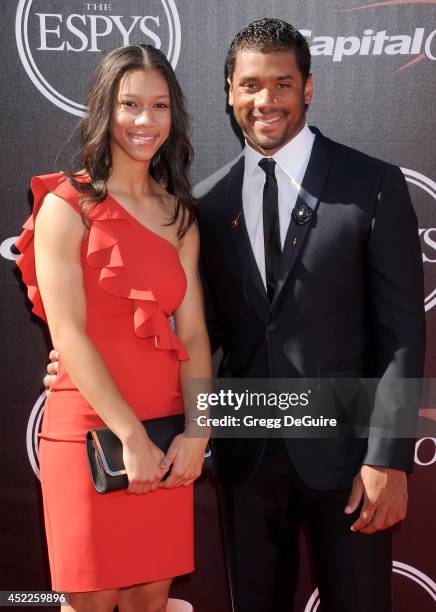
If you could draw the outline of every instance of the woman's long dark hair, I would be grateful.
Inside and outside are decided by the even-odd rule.
[[[171,104],[171,127],[169,137],[152,158],[150,165],[150,175],[176,198],[176,207],[173,215],[169,221],[169,225],[178,222],[177,236],[181,239],[195,220],[194,204],[187,172],[194,153],[188,137],[189,120],[184,104],[184,97],[174,71],[163,53],[150,45],[138,44],[117,49],[109,53],[101,62],[97,68],[93,78],[87,100],[87,112],[80,125],[81,141],[80,157],[82,172],[66,174],[70,181],[82,194],[81,203],[84,219],[91,206],[101,203],[107,196],[107,182],[112,164],[111,143],[111,127],[116,89],[121,79],[127,72],[140,69],[144,70],[155,69],[164,77],[168,85]],[[89,180],[83,181],[83,170],[88,175]]]

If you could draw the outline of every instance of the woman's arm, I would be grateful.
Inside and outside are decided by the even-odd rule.
[[[164,473],[158,466],[163,453],[152,444],[135,413],[122,396],[98,351],[86,332],[86,303],[81,262],[81,250],[85,229],[81,218],[65,200],[53,194],[47,194],[37,216],[35,226],[35,253],[37,278],[54,347],[61,355],[67,371],[80,392],[110,429],[121,439],[124,449],[125,463],[129,478],[129,492],[141,493],[157,487]]]
[[[210,345],[205,320],[203,296],[198,264],[199,258],[199,235],[197,226],[193,225],[184,237],[178,253],[187,278],[187,289],[184,300],[175,313],[175,319],[177,334],[184,345],[190,357],[189,361],[181,362],[180,375],[184,403],[185,417],[185,433],[176,437],[167,453],[163,465],[168,466],[174,463],[170,477],[160,485],[170,487],[183,485],[188,486],[200,475],[204,457],[204,453],[210,434],[210,430],[205,428],[204,437],[190,437],[189,433],[191,417],[197,413],[195,403],[196,393],[202,384],[193,386],[191,381],[204,381],[205,390],[209,391],[209,382],[212,377],[212,366]]]
[[[211,349],[206,325],[202,285],[199,270],[199,237],[198,228],[194,224],[184,238],[179,252],[179,256],[187,278],[187,289],[185,297],[182,303],[175,313],[176,330],[190,357],[189,361],[181,362],[181,370],[180,375],[184,401],[184,407],[187,426],[189,426],[189,418],[198,413],[192,403],[196,399],[192,395],[192,390],[197,391],[189,382],[193,380],[199,380],[210,381],[212,377],[212,368]]]

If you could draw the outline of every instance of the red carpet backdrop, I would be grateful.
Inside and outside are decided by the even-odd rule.
[[[106,51],[134,42],[149,42],[164,51],[175,69],[187,97],[196,157],[191,176],[195,185],[237,156],[241,145],[233,130],[226,107],[224,60],[232,35],[251,20],[267,16],[283,18],[298,27],[308,39],[312,51],[315,94],[308,121],[334,139],[402,167],[418,217],[426,281],[426,306],[428,325],[427,377],[436,377],[436,152],[434,147],[436,74],[436,0],[421,1],[319,0],[119,0],[98,3],[79,0],[10,0],[2,3],[0,86],[2,95],[0,267],[2,351],[0,510],[0,589],[49,589],[49,575],[45,549],[38,479],[37,435],[44,406],[41,382],[50,343],[40,323],[31,315],[15,270],[14,240],[30,210],[29,185],[30,176],[70,168],[77,145],[75,127],[84,110],[83,104],[91,71]],[[395,530],[394,564],[395,612],[431,612],[435,605],[435,506],[436,438],[433,433],[416,441],[415,473],[410,480],[410,506],[407,521]],[[205,477],[197,487],[197,572],[174,582],[173,596],[190,601],[198,612],[231,612],[213,483]],[[319,604],[304,532],[302,538],[302,570],[296,612],[316,612]],[[432,418],[427,409],[420,418]]]

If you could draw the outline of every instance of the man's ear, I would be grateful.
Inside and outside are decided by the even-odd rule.
[[[311,73],[309,73],[306,83],[304,87],[304,100],[305,104],[309,105],[312,101],[313,93],[313,78]]]
[[[230,78],[227,78],[228,90],[228,104],[231,106],[233,106],[233,91],[232,84]]]

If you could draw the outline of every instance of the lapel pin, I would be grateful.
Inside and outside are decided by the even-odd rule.
[[[232,220],[232,227],[233,229],[237,228],[240,224],[240,218],[242,214],[240,211],[236,218]]]
[[[292,212],[292,217],[297,225],[303,225],[309,221],[313,215],[313,211],[310,207],[303,203],[295,207]]]

